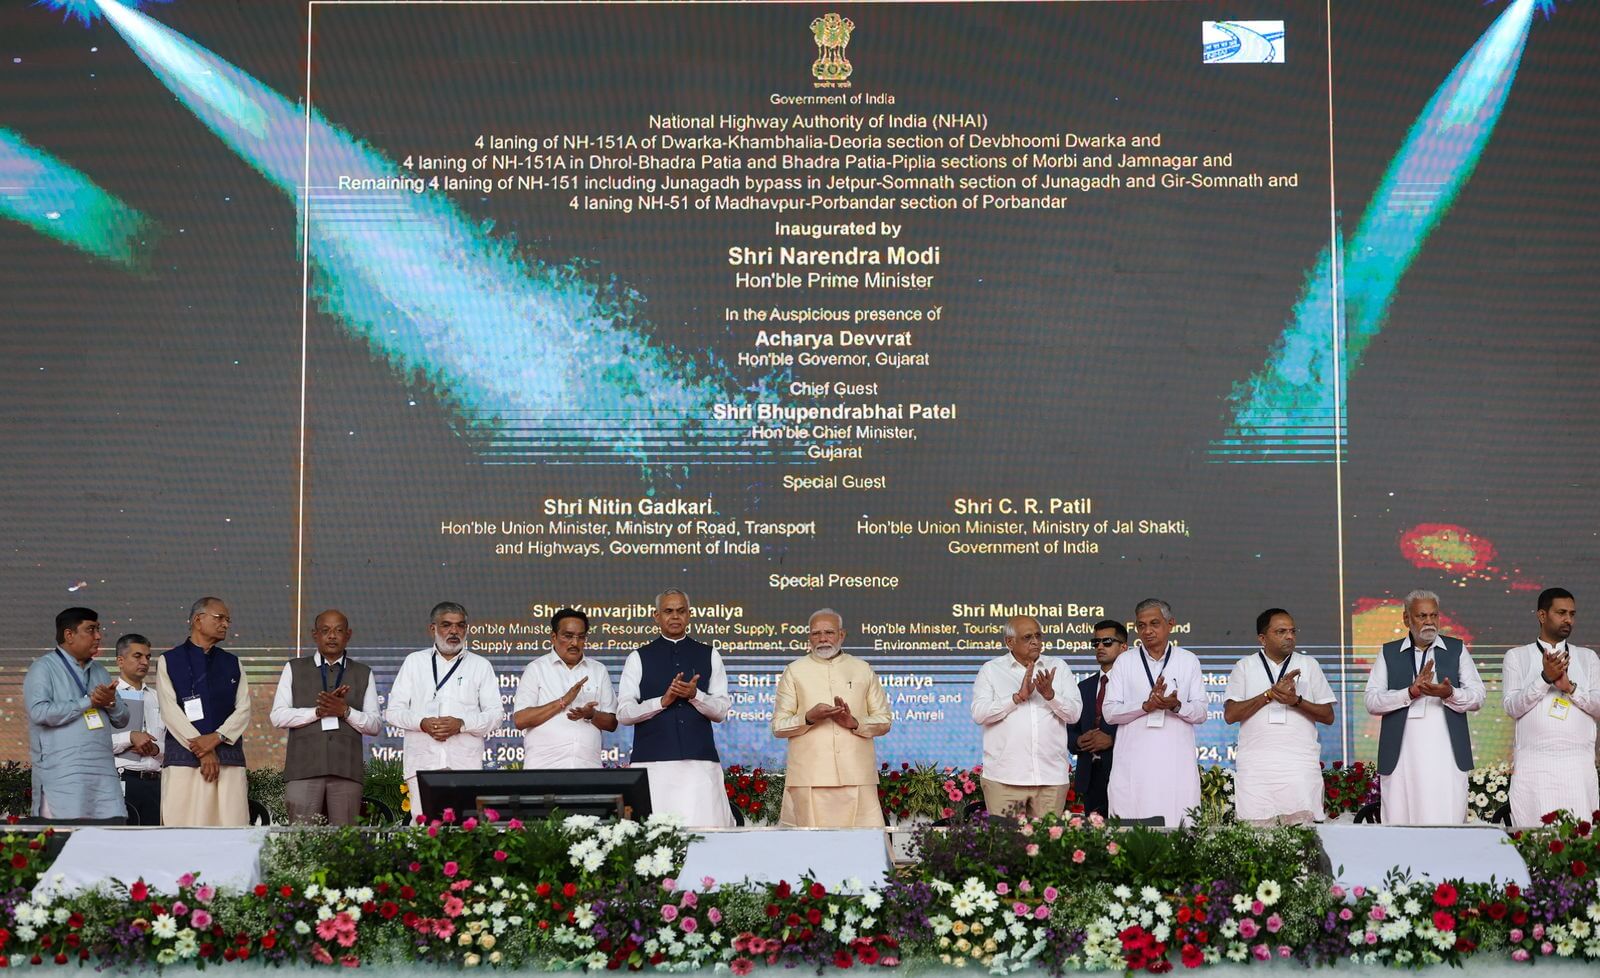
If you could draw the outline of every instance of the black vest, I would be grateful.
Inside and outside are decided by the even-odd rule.
[[[1398,764],[1409,710],[1402,708],[1383,716],[1381,721],[1379,753],[1379,774],[1391,775]],[[1407,689],[1415,679],[1416,668],[1413,648],[1402,649],[1405,639],[1384,644],[1381,654],[1386,664],[1389,690]],[[1473,768],[1472,750],[1466,715],[1445,706],[1441,703],[1456,765],[1460,770],[1470,772]],[[1458,639],[1441,636],[1444,647],[1431,652],[1436,682],[1448,678],[1454,687],[1460,688],[1460,661],[1465,645]]]
[[[712,722],[687,702],[678,699],[654,717],[634,726],[632,761],[706,760],[720,762],[713,735]],[[700,691],[708,690],[712,672],[711,647],[687,637],[675,643],[659,637],[637,651],[641,665],[640,700],[645,701],[663,695],[676,675],[681,673],[685,680],[698,674]]]
[[[234,711],[237,691],[242,677],[242,668],[237,658],[218,645],[206,652],[188,640],[164,654],[167,674],[180,708],[190,696],[198,696],[203,704],[204,715],[199,721],[191,721],[200,734],[214,733]],[[187,749],[187,744],[173,735],[169,728],[165,740],[164,766],[200,767],[200,760]],[[227,766],[246,766],[242,736],[236,744],[219,743],[214,752],[220,764]]]

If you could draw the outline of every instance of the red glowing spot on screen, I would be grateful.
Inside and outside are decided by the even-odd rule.
[[[1399,546],[1404,557],[1416,567],[1424,569],[1436,569],[1479,576],[1493,571],[1491,563],[1498,554],[1492,542],[1458,525],[1426,522],[1400,534]]]

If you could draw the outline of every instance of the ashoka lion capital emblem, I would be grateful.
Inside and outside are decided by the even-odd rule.
[[[852,72],[852,66],[845,54],[854,26],[854,22],[835,13],[830,13],[814,20],[810,25],[818,51],[818,57],[812,64],[813,77],[822,82],[838,83],[847,80]]]

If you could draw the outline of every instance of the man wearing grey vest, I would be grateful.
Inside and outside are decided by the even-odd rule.
[[[1465,821],[1469,776],[1473,763],[1466,713],[1480,709],[1485,699],[1485,688],[1462,640],[1439,635],[1439,599],[1433,592],[1418,590],[1406,595],[1403,619],[1409,632],[1405,638],[1385,644],[1374,662],[1365,691],[1365,706],[1370,714],[1381,717],[1379,760],[1382,823],[1390,825],[1460,824]]]
[[[318,650],[312,657],[298,657],[287,662],[281,675],[270,714],[271,724],[289,732],[284,772],[286,806],[292,822],[350,825],[358,821],[364,781],[365,757],[363,735],[375,736],[382,730],[376,690],[369,666],[349,660],[345,651],[352,634],[347,618],[335,609],[317,615],[312,634]]]

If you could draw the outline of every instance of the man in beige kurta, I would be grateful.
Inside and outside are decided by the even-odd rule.
[[[190,638],[158,659],[156,686],[158,703],[166,732],[161,788],[162,825],[171,826],[240,826],[248,824],[248,788],[242,740],[250,724],[249,690],[243,665],[220,645],[232,625],[229,609],[219,598],[205,597],[191,608]]]
[[[817,827],[880,827],[885,824],[877,793],[878,771],[873,739],[888,733],[894,715],[876,674],[868,663],[842,651],[845,632],[841,616],[829,608],[813,613],[809,625],[810,652],[787,666],[778,683],[772,722],[773,735],[789,740],[785,787],[779,825]]]

